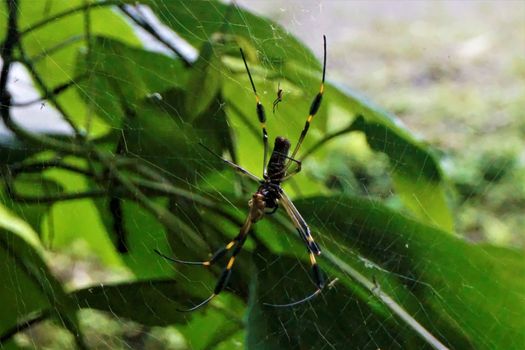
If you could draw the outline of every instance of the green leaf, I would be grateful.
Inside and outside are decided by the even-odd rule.
[[[389,209],[377,202],[356,198],[339,196],[314,198],[295,202],[304,217],[309,219],[331,265],[321,260],[322,266],[340,279],[337,288],[342,285],[351,290],[364,302],[370,302],[370,292],[362,294],[355,291],[361,288],[348,274],[346,266],[350,266],[371,281],[375,280],[378,288],[388,294],[433,335],[443,342],[464,348],[494,348],[519,349],[525,340],[522,330],[525,326],[525,320],[522,316],[525,311],[525,259],[522,253],[507,249],[472,244],[433,228],[407,218]],[[373,308],[367,309],[366,314],[382,309],[387,311],[383,305],[380,309]],[[347,313],[341,313],[337,317],[346,317]],[[329,327],[330,323],[318,322]]]
[[[165,229],[151,214],[134,202],[127,200],[116,198],[121,201],[121,218],[115,217],[119,213],[112,213],[110,206],[110,199],[98,199],[94,201],[101,219],[112,239],[114,248],[118,245],[117,241],[121,239],[125,245],[127,252],[119,256],[121,260],[133,274],[133,277],[140,280],[166,278],[173,274],[172,267],[154,252],[154,248],[164,252],[170,251]],[[116,220],[121,223],[120,232],[116,232]],[[123,237],[118,237],[118,235],[123,235]]]
[[[107,285],[94,286],[79,290],[74,292],[73,296],[77,301],[80,308],[90,308],[108,312],[119,317],[123,317],[150,326],[165,326],[176,323],[187,323],[187,314],[178,310],[184,308],[181,302],[193,297],[178,287],[177,283],[171,280],[157,280],[153,279],[146,281],[140,281]]]
[[[202,48],[200,55],[193,68],[190,76],[188,80],[187,92],[185,98],[185,108],[190,120],[203,113],[210,105],[213,99],[217,98],[221,85],[221,72],[224,68],[221,63],[220,57],[221,51],[217,46],[208,41]]]
[[[263,304],[282,304],[301,299],[315,290],[313,283],[309,280],[307,266],[299,263],[297,259],[282,257],[278,259],[265,249],[258,249],[254,256],[257,272],[254,276],[248,312],[246,347],[250,349],[330,348],[335,349],[347,349],[349,345],[357,349],[376,348],[403,349],[421,349],[426,344],[411,333],[407,325],[395,321],[392,315],[384,310],[376,311],[378,307],[373,299],[361,291],[357,292],[338,283],[331,289],[327,288],[322,295],[310,303],[292,308],[274,308]]]
[[[177,89],[164,92],[162,100],[146,100],[138,107],[136,116],[127,121],[123,136],[127,147],[126,151],[155,167],[162,170],[163,174],[177,174],[175,183],[180,186],[188,186],[195,181],[195,174],[205,174],[215,170],[209,165],[209,161],[216,158],[199,145],[199,141],[220,154],[231,142],[221,99],[216,99],[205,111],[192,120],[184,112],[184,91]]]
[[[454,232],[454,222],[452,213],[448,206],[446,195],[447,187],[434,152],[420,141],[415,140],[408,132],[395,122],[394,117],[372,105],[362,104],[361,108],[352,110],[357,114],[363,115],[363,118],[358,117],[352,126],[354,130],[364,131],[369,144],[373,150],[387,154],[390,159],[392,175],[397,192],[406,205],[416,217],[420,219],[423,223],[430,224],[449,232]]]
[[[142,3],[149,5],[157,15],[159,19],[192,45],[198,49],[204,44],[218,31],[240,38],[245,42],[251,43],[265,58],[267,64],[279,66],[285,58],[297,60],[307,67],[319,67],[318,63],[311,52],[286,30],[273,21],[257,16],[234,5],[225,4],[218,1],[193,1],[189,2],[182,0],[149,0]],[[238,55],[238,48],[233,51]]]
[[[104,264],[116,266],[122,264],[110,240],[98,214],[96,207],[91,199],[77,199],[79,200],[61,201],[53,204],[44,221],[43,230],[43,239],[48,245],[58,249],[70,248],[74,242],[83,241],[90,249]],[[85,176],[73,173],[60,169],[51,169],[46,171],[46,176],[62,185],[68,193],[82,192],[90,190],[90,183]],[[77,159],[71,158],[70,160],[75,163],[85,164]]]
[[[107,37],[94,37],[89,57],[86,51],[80,51],[77,60],[77,76],[89,76],[81,81],[76,86],[79,95],[85,100],[86,104],[91,104],[97,114],[113,127],[121,128],[124,117],[131,118],[141,102],[148,98],[161,98],[165,91],[175,87],[182,88],[186,78],[186,74],[182,62],[161,54],[144,50],[138,47],[130,46],[123,42]]]
[[[362,131],[365,135],[367,141],[373,151],[385,153],[390,159],[390,170],[396,191],[403,202],[413,215],[426,224],[430,224],[449,232],[453,232],[454,226],[453,216],[447,202],[447,195],[448,187],[444,178],[434,151],[430,147],[414,137],[400,122],[396,117],[378,107],[353,91],[342,85],[329,82],[326,88],[321,109],[333,109],[342,115],[332,121],[332,124],[341,124],[341,120],[346,119],[346,132]],[[305,84],[313,86],[318,83],[318,73],[310,71],[292,62],[285,66],[284,76],[292,82]],[[330,163],[330,155],[325,152],[320,152],[316,157]],[[316,117],[313,125],[319,122],[322,117]],[[308,139],[306,145],[313,143]],[[312,139],[311,132],[308,138]]]
[[[191,350],[199,350],[212,349],[216,345],[220,343],[229,336],[235,334],[244,327],[242,320],[244,308],[244,304],[232,296],[226,293],[220,297],[220,303],[215,303],[202,312],[195,313],[191,315],[191,321],[177,329],[186,337]]]

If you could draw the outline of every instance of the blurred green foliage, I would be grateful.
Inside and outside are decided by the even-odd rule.
[[[440,167],[437,153],[399,124],[396,118],[342,85],[327,82],[323,104],[302,149],[305,169],[286,185],[324,250],[319,262],[331,281],[325,292],[310,303],[291,309],[270,309],[263,302],[284,303],[312,292],[305,250],[283,212],[259,222],[237,263],[228,289],[205,308],[191,314],[178,311],[208,296],[220,270],[171,265],[154,254],[154,248],[186,260],[200,260],[235,236],[246,213],[246,201],[255,189],[197,144],[202,143],[259,175],[262,167],[262,146],[252,90],[237,48],[244,48],[263,104],[271,106],[278,82],[288,91],[275,116],[268,114],[268,132],[296,141],[319,83],[322,68],[313,54],[287,31],[270,20],[221,2],[145,1],[160,20],[199,53],[194,62],[171,46],[171,55],[145,50],[127,19],[151,31],[146,18],[117,1],[96,3],[77,1],[42,3],[20,0],[3,3],[1,22],[4,67],[18,61],[28,70],[36,87],[70,126],[73,134],[64,136],[29,132],[11,120],[16,107],[2,88],[2,119],[14,135],[0,137],[2,184],[0,215],[0,302],[6,306],[0,316],[0,348],[168,348],[172,349],[293,348],[392,348],[415,349],[429,347],[518,349],[523,345],[525,266],[522,252],[468,242],[455,233],[450,194],[452,187]],[[516,161],[513,154],[493,154],[484,156],[476,173],[452,174],[462,197],[475,199],[476,181],[499,182],[512,175]],[[8,19],[15,23],[19,36],[8,30]],[[53,88],[65,84],[70,88],[53,92]]]

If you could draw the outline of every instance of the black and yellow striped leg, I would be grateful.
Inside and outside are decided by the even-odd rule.
[[[317,263],[314,253],[310,251],[309,255],[310,255],[311,268],[313,276],[317,289],[311,294],[304,298],[290,303],[284,304],[272,304],[264,303],[266,306],[283,308],[286,307],[292,307],[306,302],[314,298],[321,293],[325,285],[325,281],[322,272]]]
[[[221,293],[226,286],[229,280],[236,257],[242,249],[243,246],[247,238],[247,233],[241,237],[239,241],[236,245],[228,262],[226,267],[224,268],[212,294],[205,300],[189,309],[183,310],[179,311],[189,312],[194,311],[210,302],[214,297]]]
[[[189,309],[181,310],[178,311],[189,312],[194,311],[208,303],[224,289],[228,282],[236,257],[240,252],[247,238],[252,225],[255,221],[254,214],[256,212],[256,208],[250,207],[250,213],[240,230],[238,236],[236,237],[222,249],[216,252],[212,258],[207,262],[200,263],[201,265],[208,266],[224,255],[225,252],[233,248],[232,254],[225,268],[224,268],[212,294],[205,300]]]
[[[247,73],[249,77],[252,87],[256,100],[256,110],[257,116],[261,126],[264,149],[263,162],[263,174],[265,178],[267,174],[267,157],[269,148],[268,141],[268,134],[266,128],[266,116],[264,108],[257,93],[256,88],[254,83],[246,60],[242,49],[240,49],[241,55],[246,68]]]
[[[189,261],[181,260],[176,258],[170,257],[164,254],[157,249],[154,249],[155,253],[156,253],[165,259],[174,262],[182,264],[191,265],[210,266],[212,265],[225,255],[227,251],[228,251],[236,245],[242,235],[240,234],[233,239],[233,240],[223,247],[219,248],[212,256],[209,260],[205,261]]]
[[[296,228],[308,251],[310,259],[312,274],[317,288],[313,293],[302,299],[286,304],[264,304],[273,307],[290,307],[298,305],[308,301],[319,295],[325,286],[325,282],[323,274],[316,261],[316,255],[320,255],[321,251],[311,235],[309,227],[293,204],[282,190],[279,202],[284,208]]]
[[[309,115],[305,123],[305,125],[302,131],[298,141],[290,157],[294,159],[301,146],[304,140],[309,129],[311,123],[314,117],[317,113],[321,105],[323,95],[324,91],[324,87],[326,68],[326,36],[323,35],[324,47],[324,56],[323,67],[322,80],[319,92],[314,99],[310,107]],[[287,168],[290,164],[290,161],[287,166]]]
[[[314,241],[310,228],[293,203],[288,197],[284,191],[281,191],[281,196],[279,202],[284,208],[298,232],[300,236],[303,241],[307,246],[308,250],[316,255],[320,255],[321,251],[317,243]]]

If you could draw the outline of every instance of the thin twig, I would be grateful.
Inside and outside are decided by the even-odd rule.
[[[347,133],[355,130],[355,128],[352,121],[350,125],[340,130],[326,135],[320,140],[311,147],[305,152],[302,155],[300,160],[302,161],[309,156],[323,145],[333,139],[337,137]]]
[[[30,163],[17,163],[9,165],[9,169],[12,173],[14,175],[27,172],[30,173],[39,172],[47,169],[54,168],[59,168],[88,176],[95,176],[96,174],[89,170],[83,169],[74,165],[66,163],[62,161],[58,160],[47,160],[45,161],[36,162]]]
[[[84,137],[70,116],[66,112],[47,86],[43,79],[38,73],[32,61],[28,57],[21,43],[22,42],[18,42],[18,46],[20,53],[20,61],[28,70],[30,74],[39,87],[43,92],[43,94],[55,107],[61,115],[63,119],[67,122],[74,132],[78,139],[83,139]]]
[[[97,190],[90,190],[82,192],[74,193],[66,193],[55,195],[39,196],[31,195],[19,194],[12,190],[8,190],[9,197],[15,201],[24,203],[29,204],[36,204],[53,203],[65,201],[82,199],[87,198],[92,198],[103,197],[107,196],[107,190],[103,189],[99,189]]]
[[[83,12],[84,14],[84,33],[86,40],[86,49],[87,49],[85,57],[86,67],[89,69],[94,66],[93,63],[93,42],[92,38],[91,17],[91,7],[86,7]],[[87,112],[86,121],[85,125],[86,135],[90,134],[94,112],[94,104],[93,99],[89,98],[87,104]],[[92,94],[94,90],[93,87],[93,79],[89,79],[88,82],[87,93]],[[84,2],[89,5],[90,1],[86,0]]]
[[[124,189],[137,200],[137,202],[154,215],[156,219],[164,225],[167,229],[183,231],[185,235],[193,241],[197,246],[204,247],[205,245],[204,241],[199,236],[177,217],[165,208],[151,200],[129,179],[125,176],[114,166],[113,162],[104,155],[98,152],[97,157],[106,167]]]
[[[88,76],[88,74],[83,74],[65,83],[59,85],[54,88],[49,92],[51,96],[56,96],[65,91],[71,87],[77,84]],[[40,103],[48,98],[48,96],[43,96],[32,100],[19,102],[12,102],[11,107],[23,107],[38,103]]]
[[[137,16],[126,8],[131,5],[120,5],[119,8],[122,12],[136,24],[147,32],[164,45],[174,53],[183,62],[186,67],[191,67],[192,63],[184,56],[180,50],[160,35],[153,27],[143,16],[141,17]]]
[[[41,60],[45,58],[50,56],[56,52],[70,45],[83,40],[84,39],[84,35],[74,35],[70,37],[69,37],[65,40],[53,46],[48,48],[44,48],[40,53],[36,54],[30,58],[33,63],[36,63]]]
[[[11,95],[7,89],[7,85],[10,69],[13,62],[13,51],[18,42],[19,35],[17,29],[16,9],[18,5],[15,0],[10,0],[8,3],[10,7],[10,12],[6,37],[5,41],[1,49],[1,55],[3,60],[3,64],[0,73],[0,115],[6,127],[14,133],[20,139],[33,143],[46,146],[57,151],[79,155],[88,153],[85,148],[75,144],[63,142],[49,137],[32,133],[27,131],[15,123],[11,117]],[[11,9],[14,5],[15,9]]]

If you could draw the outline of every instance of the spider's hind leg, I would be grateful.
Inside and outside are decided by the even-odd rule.
[[[325,281],[323,274],[316,261],[314,253],[310,251],[310,256],[311,268],[313,276],[317,289],[311,294],[304,298],[290,303],[284,304],[274,304],[264,303],[265,306],[275,307],[279,308],[283,308],[296,306],[304,303],[314,298],[321,293],[325,286],[326,286]]]
[[[189,312],[194,311],[205,305],[211,301],[214,297],[221,293],[226,286],[229,280],[236,257],[242,249],[243,246],[248,236],[245,234],[241,236],[241,237],[237,243],[228,262],[226,267],[223,270],[216,285],[212,294],[206,299],[200,303],[190,308],[190,309],[180,310],[178,311]]]
[[[231,249],[238,243],[240,238],[241,238],[241,234],[239,234],[231,241],[225,246],[218,249],[212,256],[209,260],[205,261],[189,261],[181,260],[176,258],[170,257],[164,254],[157,249],[154,249],[155,253],[167,260],[181,264],[192,265],[210,266],[215,263],[221,258]]]

